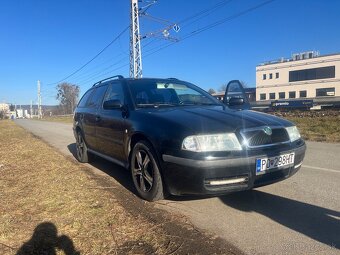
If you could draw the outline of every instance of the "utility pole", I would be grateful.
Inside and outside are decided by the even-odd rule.
[[[30,118],[33,118],[33,102],[31,99],[30,108]]]
[[[42,103],[41,96],[41,87],[40,80],[38,80],[38,85],[37,83],[38,89],[38,118],[41,119],[42,117],[42,110],[41,106],[42,108],[41,103]]]
[[[178,24],[159,18],[153,17],[146,12],[153,4],[157,3],[157,0],[145,1],[148,3],[144,6],[138,8],[138,2],[142,2],[142,0],[131,0],[131,9],[130,42],[130,78],[142,78],[142,63],[141,40],[150,37],[157,37],[175,42],[179,41],[178,39],[170,35],[170,30],[173,29],[177,33],[179,32],[180,28]],[[166,25],[162,29],[142,35],[140,34],[139,17],[141,16],[155,20]]]
[[[139,25],[139,15],[138,0],[131,0],[131,20],[130,41],[130,77],[133,78],[141,78],[142,76],[142,60],[141,51],[140,38],[141,40]]]

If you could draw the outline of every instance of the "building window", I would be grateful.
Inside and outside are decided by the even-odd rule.
[[[295,91],[291,91],[290,93],[289,91],[289,98],[296,98],[296,92]]]
[[[263,74],[263,80],[266,80],[266,74]]]
[[[273,74],[271,72],[269,75],[269,79],[272,79],[273,78]]]
[[[307,91],[305,90],[301,91],[299,93],[300,98],[306,98],[307,96]]]
[[[335,89],[334,87],[332,88],[328,88],[316,89],[316,97],[327,96],[335,96]]]
[[[274,100],[275,98],[275,93],[269,93],[269,99]]]
[[[275,78],[278,79],[279,78],[279,74],[278,71],[275,75]]]
[[[260,100],[266,100],[266,94],[265,93],[261,93],[260,96]]]
[[[325,67],[308,69],[294,71],[290,71],[289,74],[289,82],[301,81],[310,80],[322,79],[331,78],[335,78],[335,66],[327,66],[329,67]]]
[[[285,99],[285,92],[279,92],[279,99]]]

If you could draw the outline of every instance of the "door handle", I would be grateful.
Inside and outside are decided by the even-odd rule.
[[[100,122],[101,121],[101,117],[100,116],[96,116],[95,120],[96,122]]]

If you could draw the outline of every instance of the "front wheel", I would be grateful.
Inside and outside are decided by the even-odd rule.
[[[163,184],[158,164],[156,160],[156,156],[150,143],[143,141],[139,141],[134,147],[132,152],[130,164],[130,168],[134,185],[139,195],[144,199],[150,201],[155,201],[160,200],[164,198]]]

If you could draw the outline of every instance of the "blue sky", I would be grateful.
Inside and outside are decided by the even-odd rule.
[[[205,89],[213,88],[216,90],[231,79],[239,79],[244,81],[250,86],[255,86],[255,66],[261,62],[289,56],[293,53],[311,50],[319,50],[321,54],[340,53],[340,0],[277,0],[253,11],[183,40],[188,35],[217,21],[233,16],[262,3],[267,0],[230,0],[204,17],[198,16],[180,24],[181,30],[177,33],[170,29],[171,36],[177,37],[180,41],[164,49],[170,42],[166,40],[152,38],[142,39],[143,77],[174,77],[189,81]],[[72,73],[88,61],[109,43],[125,28],[129,25],[130,0],[77,0],[71,1],[61,0],[57,1],[35,0],[1,0],[0,7],[0,101],[16,104],[29,104],[31,100],[37,102],[37,80],[41,80],[42,88],[43,104],[57,104],[55,83]],[[129,31],[113,44],[89,65],[66,81],[80,86],[82,95],[95,81],[117,74],[129,76]],[[223,2],[222,0],[160,0],[146,11],[149,15],[176,23]],[[160,30],[166,26],[146,17],[141,17],[141,35]]]

